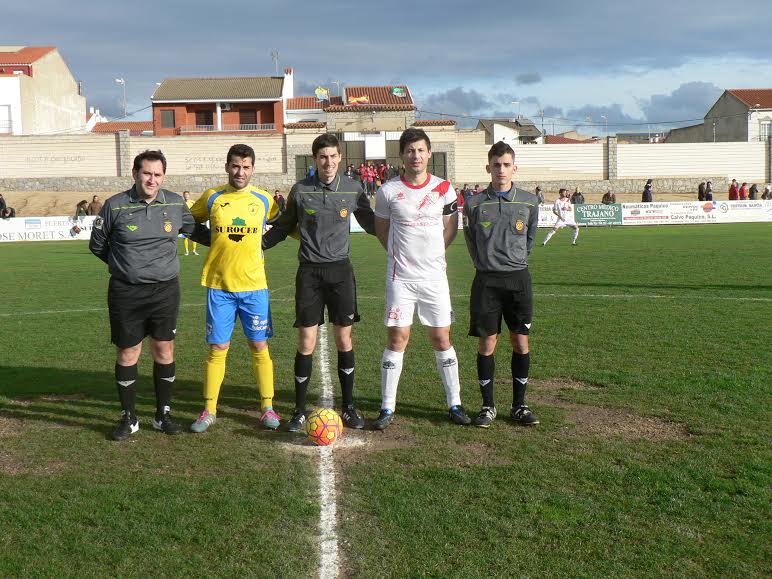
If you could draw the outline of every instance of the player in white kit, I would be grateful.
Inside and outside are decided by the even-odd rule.
[[[453,315],[446,272],[445,250],[458,233],[457,196],[450,182],[428,173],[428,163],[431,156],[431,142],[422,129],[408,128],[400,137],[400,155],[405,167],[404,176],[391,179],[382,185],[376,194],[375,224],[376,236],[387,251],[386,304],[384,322],[388,329],[388,343],[383,355],[381,380],[382,402],[380,414],[372,426],[379,431],[384,429],[393,421],[397,389],[415,312],[421,322],[426,327],[446,394],[450,420],[457,424],[469,424],[471,420],[461,404],[457,357],[450,340],[450,327]]]
[[[569,227],[573,229],[572,245],[576,245],[579,232],[579,228],[575,221],[574,217],[573,206],[570,201],[569,194],[567,189],[563,188],[559,190],[559,197],[554,203],[552,211],[557,216],[557,220],[553,228],[547,235],[542,244],[544,246],[552,237],[559,230],[565,227]]]

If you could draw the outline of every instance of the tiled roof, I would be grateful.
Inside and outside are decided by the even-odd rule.
[[[545,135],[545,144],[579,144],[587,142],[594,142],[589,140],[584,141],[576,139],[569,138],[558,135]]]
[[[330,101],[320,101],[314,96],[303,96],[287,99],[286,110],[292,110],[322,109],[331,105],[343,105],[342,97],[337,96],[331,97]]]
[[[327,123],[321,122],[296,122],[294,123],[286,123],[283,127],[290,129],[296,129],[319,128],[325,128]]]
[[[758,104],[760,108],[767,109],[772,108],[772,89],[769,88],[765,89],[728,89],[729,92],[745,104],[750,108]]]
[[[218,100],[225,101],[237,99],[273,99],[277,100],[281,99],[284,77],[224,77],[222,78],[175,78],[165,79],[156,90],[152,97],[152,101],[171,101],[182,102],[192,100]]]
[[[369,102],[362,104],[377,105],[414,105],[409,89],[406,85],[392,85],[388,86],[345,86],[346,104],[352,98],[356,99],[366,96]],[[393,94],[393,89],[398,89],[394,91],[405,95],[406,96],[400,97]]]
[[[442,119],[438,119],[434,120],[416,120],[412,126],[419,127],[444,126],[456,126],[456,120]]]
[[[325,109],[326,112],[333,112],[370,111],[411,111],[415,109],[414,105],[379,105],[363,104],[361,105],[336,105],[330,106]]]
[[[56,50],[56,47],[30,47],[0,46],[0,65],[30,65],[49,53]]]
[[[485,130],[491,134],[493,134],[493,125],[496,124],[518,130],[520,137],[537,137],[541,135],[541,133],[529,119],[524,118],[520,118],[514,121],[507,119],[481,119],[478,123],[478,128],[482,127]]]
[[[123,130],[129,130],[131,136],[138,136],[145,131],[153,131],[153,121],[109,121],[111,122],[96,123],[91,132],[98,133],[114,133]]]

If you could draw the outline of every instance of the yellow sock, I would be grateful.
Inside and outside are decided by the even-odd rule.
[[[183,239],[185,252],[188,253],[189,247],[189,242],[188,238],[185,238]]]
[[[204,370],[205,377],[204,382],[204,390],[205,408],[211,414],[216,414],[219,393],[225,374],[228,349],[222,350],[210,349]]]
[[[269,348],[261,350],[252,350],[252,361],[253,371],[256,381],[261,402],[261,408],[264,410],[272,405],[272,401],[274,394],[274,380],[273,363],[270,355]]]
[[[197,242],[192,242],[192,251],[195,252],[196,252],[197,248]]]

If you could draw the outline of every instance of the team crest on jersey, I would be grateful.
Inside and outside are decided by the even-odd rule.
[[[134,230],[135,232],[138,228],[138,226],[134,225],[127,225],[127,229],[133,232]]]
[[[348,209],[344,207],[345,208],[341,208],[339,213],[341,218],[345,219],[348,215]]]
[[[172,222],[170,221],[165,221],[163,227],[164,231],[167,233],[171,233],[172,231]]]
[[[398,201],[407,199],[406,198],[406,196],[404,192],[403,191],[399,191],[396,197],[397,202]]]
[[[515,229],[519,232],[521,232],[524,228],[525,224],[523,220],[518,219],[515,224]]]
[[[258,210],[258,206],[257,203],[250,203],[248,206],[248,210],[249,214],[253,216],[257,215]]]

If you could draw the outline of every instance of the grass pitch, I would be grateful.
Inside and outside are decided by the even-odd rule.
[[[584,229],[575,248],[564,231],[530,256],[535,298],[529,402],[543,423],[534,429],[520,429],[505,419],[511,398],[508,349],[503,339],[497,353],[497,420],[489,430],[452,426],[446,419],[444,396],[424,330],[416,325],[405,359],[395,422],[385,433],[348,431],[335,448],[342,571],[349,576],[760,576],[770,574],[770,454],[772,258],[768,251],[772,230],[767,223],[705,226]],[[105,265],[89,254],[85,242],[2,244],[3,309],[0,313],[0,518],[0,576],[308,576],[318,568],[316,455],[291,434],[257,429],[256,399],[247,350],[237,328],[216,425],[205,435],[162,436],[150,428],[153,406],[150,360],[145,354],[140,367],[140,433],[121,445],[106,440],[118,416],[107,322]],[[380,405],[379,365],[385,337],[382,319],[385,256],[373,237],[355,236],[352,249],[363,321],[355,329],[358,403],[371,419]],[[174,413],[188,426],[200,409],[205,291],[197,284],[203,257],[182,257],[183,304],[178,329]],[[295,345],[293,290],[297,245],[290,240],[267,253],[276,337],[270,342],[276,369],[277,408],[286,418],[293,406],[292,367]],[[475,368],[476,341],[466,336],[472,268],[461,237],[448,249],[449,276],[457,318],[453,339],[459,357],[464,403],[471,413],[480,407]],[[316,362],[311,396],[318,394],[319,368]]]

